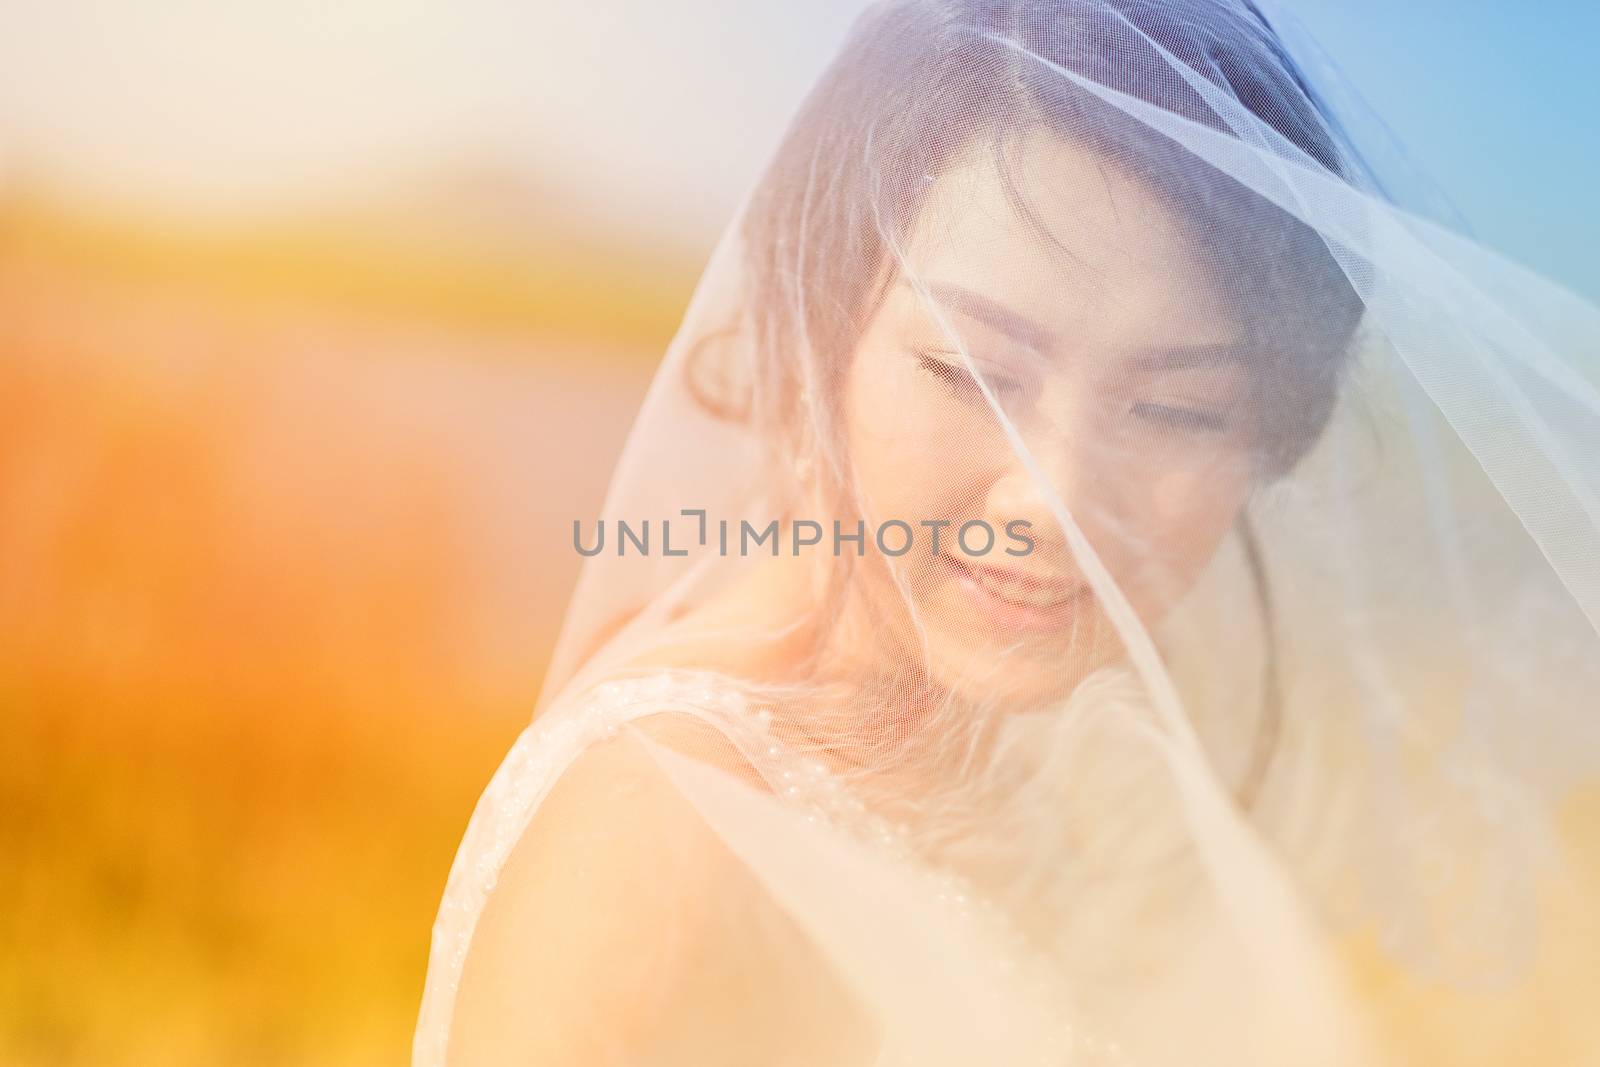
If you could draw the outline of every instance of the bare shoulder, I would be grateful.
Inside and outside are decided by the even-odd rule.
[[[663,773],[644,740],[627,732],[590,748],[563,774],[514,849],[478,926],[464,970],[449,1047],[452,1067],[488,1064],[677,1064],[850,1062],[850,1049],[867,1039],[863,1022],[824,960]],[[644,737],[755,783],[760,782],[713,728],[678,715],[656,715],[639,723]]]

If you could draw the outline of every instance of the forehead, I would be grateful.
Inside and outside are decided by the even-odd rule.
[[[1092,151],[1041,130],[1012,144],[972,149],[928,182],[928,193],[904,244],[906,270],[922,282],[957,286],[1001,300],[1070,344],[1101,349],[1204,343],[1230,344],[1243,332],[1209,265],[1173,208],[1152,189]]]

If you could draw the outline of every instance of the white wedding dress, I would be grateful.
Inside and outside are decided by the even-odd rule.
[[[1213,931],[1187,914],[1168,915],[1155,953],[1115,939],[1096,948],[1077,926],[1059,949],[1076,957],[1063,960],[1018,928],[1005,908],[964,875],[918,854],[910,828],[873,812],[826,764],[783,743],[772,727],[772,712],[736,678],[705,670],[659,669],[612,678],[568,696],[520,735],[477,805],[449,879],[436,923],[413,1060],[416,1067],[444,1067],[462,973],[478,922],[511,852],[564,772],[595,745],[620,737],[648,716],[672,715],[711,728],[767,786],[754,791],[722,773],[647,740],[672,783],[690,797],[824,954],[852,978],[853,991],[881,1028],[874,1064],[886,1067],[987,1062],[1114,1065],[1170,1056],[1162,1040],[1140,1046],[1138,1007],[1098,1004],[1092,1017],[1086,1009],[1095,997],[1081,985],[1087,968],[1101,981],[1135,975],[1134,1005],[1166,995],[1192,997],[1224,956],[1248,942],[1219,944]],[[1115,773],[1124,796],[1161,789],[1151,778],[1167,771],[1124,726],[1150,718],[1137,677],[1123,665],[1111,665],[1086,678],[1059,709],[1007,723],[1011,746],[1029,763],[1105,751],[1106,743],[1134,741]],[[1253,1047],[1321,1031],[1316,1059],[1303,1052],[1301,1062],[1365,1063],[1359,1021],[1334,1007],[1343,997],[1323,968],[1293,950],[1263,965],[1282,985],[1284,1024],[1251,1037]],[[1035,898],[1061,891],[1066,909],[1104,909],[1108,931],[1125,931],[1123,911],[1140,906],[1138,886],[1119,885],[1095,899],[1080,883],[1030,889]],[[1272,1002],[1258,974],[1214,1000],[1220,1017]],[[1254,931],[1280,930],[1285,919],[1264,913],[1249,917]],[[1066,745],[1053,731],[1062,721],[1082,724]],[[1063,832],[1060,853],[1093,847]],[[1228,1062],[1195,1046],[1189,1063]],[[1322,990],[1309,1014],[1300,998],[1308,985]],[[1235,1040],[1213,1035],[1224,1054]],[[1146,837],[1159,820],[1145,820]]]
[[[717,731],[761,777],[784,807],[824,833],[835,833],[900,871],[926,900],[960,924],[972,926],[989,945],[1016,954],[1000,963],[1005,984],[990,987],[990,995],[1026,997],[1021,970],[1028,952],[998,909],[984,902],[970,882],[954,872],[928,867],[910,854],[904,829],[873,813],[819,760],[786,747],[771,729],[772,712],[759,706],[735,678],[703,670],[658,669],[599,683],[525,729],[496,772],[474,811],[450,876],[433,931],[429,969],[415,1041],[413,1063],[419,1067],[443,1067],[462,973],[479,917],[514,847],[563,772],[593,745],[616,738],[641,718],[657,715],[683,716]],[[1038,1016],[1031,1022],[1045,1033],[1009,1036],[1039,1053],[1042,1045],[1076,1057],[1071,1062],[1120,1062],[1116,1045],[1058,1019],[1051,1023]],[[1125,676],[1111,670],[1081,687],[1082,694],[1118,693],[1123,700],[1134,695]],[[926,1063],[931,1033],[923,1028],[903,1063]],[[888,1048],[879,1063],[901,1063]],[[950,1053],[947,1038],[930,1042]],[[962,1053],[951,1062],[969,1062]]]

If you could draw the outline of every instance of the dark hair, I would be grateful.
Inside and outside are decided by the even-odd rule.
[[[1198,73],[1316,163],[1341,179],[1349,172],[1331,121],[1258,8],[1249,0],[889,0],[867,11],[798,113],[750,202],[743,224],[749,323],[755,342],[737,357],[756,365],[718,369],[713,345],[688,362],[689,385],[705,406],[721,415],[756,418],[775,430],[787,456],[799,447],[796,399],[808,371],[822,387],[824,416],[834,419],[843,370],[883,286],[892,245],[916,222],[929,182],[963,150],[989,135],[1003,158],[1005,134],[1039,126],[1094,149],[1180,207],[1174,214],[1221,267],[1214,276],[1234,288],[1241,308],[1254,312],[1262,341],[1256,387],[1272,401],[1259,405],[1262,470],[1270,476],[1289,470],[1320,433],[1332,406],[1361,303],[1318,234],[1199,162],[1194,155],[1079,87],[1057,67],[1221,131],[1232,127],[1179,73],[1159,48]],[[1025,191],[1008,181],[1008,194],[1024,218],[1030,218]]]
[[[808,376],[821,386],[822,433],[836,433],[844,370],[891,274],[893,248],[915,223],[927,194],[928,180],[986,136],[995,150],[1012,204],[1024,220],[1032,219],[1026,195],[1005,171],[1006,135],[1041,127],[1092,149],[1169,200],[1260,343],[1251,360],[1258,397],[1259,469],[1268,478],[1289,470],[1320,435],[1331,413],[1363,304],[1318,233],[1072,80],[1063,70],[1224,133],[1240,132],[1177,70],[1177,59],[1337,179],[1349,180],[1353,162],[1341,148],[1335,125],[1252,0],[888,0],[869,10],[801,108],[749,204],[742,229],[748,290],[743,301],[754,343],[738,347],[731,366],[708,337],[690,356],[686,383],[706,408],[725,417],[756,420],[772,433],[784,464],[802,447],[802,420],[818,414],[796,402]],[[1247,522],[1238,528],[1267,634],[1260,729],[1239,796],[1248,806],[1274,748],[1280,712],[1271,603],[1260,549]]]

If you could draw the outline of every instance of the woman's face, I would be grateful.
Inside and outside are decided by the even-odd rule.
[[[1251,483],[1254,424],[1240,328],[1167,203],[1090,151],[1042,132],[1022,144],[1005,166],[1033,219],[1021,217],[991,154],[972,154],[931,180],[927,198],[903,248],[904,260],[864,332],[849,369],[844,404],[847,444],[865,516],[872,527],[895,518],[913,525],[916,547],[892,561],[875,554],[852,592],[872,608],[881,635],[905,648],[925,651],[934,680],[976,695],[1035,701],[1063,694],[1092,669],[1121,654],[1122,647],[1051,504],[1056,496],[1145,626],[1155,625],[1194,581],[1234,522]],[[956,530],[981,519],[998,535],[988,554],[971,556],[957,543]],[[1020,519],[1034,546],[1028,554],[1006,530]],[[1007,421],[1033,458],[1031,471],[1004,428]],[[933,551],[931,521],[948,520]],[[975,527],[966,542],[976,552],[986,539]]]

